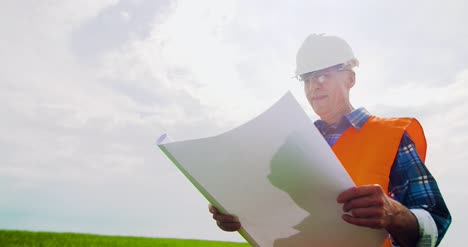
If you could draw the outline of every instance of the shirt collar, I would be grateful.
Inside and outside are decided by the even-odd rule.
[[[315,121],[314,123],[317,127],[320,130],[324,130],[330,127],[336,127],[344,124],[348,124],[352,126],[357,130],[361,130],[360,129],[371,115],[370,114],[364,107],[360,107],[360,108],[353,110],[353,111],[342,116],[338,122],[334,124],[328,125],[325,121],[321,120],[320,119]]]

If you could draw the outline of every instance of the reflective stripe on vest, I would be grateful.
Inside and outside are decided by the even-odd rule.
[[[379,184],[386,193],[388,193],[389,177],[391,168],[396,156],[402,136],[406,132],[415,144],[418,153],[422,161],[425,162],[426,150],[426,141],[422,127],[416,119],[410,118],[380,118],[372,116],[365,123],[360,130],[350,127],[346,130],[333,146],[332,149],[345,168],[352,179],[357,186],[373,184]],[[388,238],[383,245],[385,247],[391,247],[391,243]]]

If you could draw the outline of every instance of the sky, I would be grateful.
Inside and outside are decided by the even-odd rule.
[[[7,0],[0,3],[0,169],[0,229],[94,233],[100,234],[244,241],[237,233],[225,233],[218,229],[207,209],[207,202],[155,145],[156,138],[167,132],[175,141],[211,136],[230,130],[259,114],[290,90],[312,119],[318,119],[304,97],[301,84],[293,79],[296,51],[309,33],[323,33],[340,36],[349,42],[361,64],[357,71],[357,83],[350,94],[354,107],[364,106],[373,114],[380,116],[416,117],[424,127],[428,143],[427,165],[438,182],[454,221],[441,246],[458,246],[467,227],[468,192],[464,190],[468,168],[463,165],[468,156],[463,147],[468,145],[468,71],[468,32],[466,28],[468,7],[465,1],[335,1],[273,1],[105,0],[74,1],[70,0],[20,1]]]

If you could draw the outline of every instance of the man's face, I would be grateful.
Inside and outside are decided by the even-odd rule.
[[[318,72],[313,76],[311,76],[304,81],[304,91],[309,102],[315,113],[321,117],[336,113],[346,108],[349,104],[349,90],[354,84],[354,72],[350,71],[340,71],[327,69]]]

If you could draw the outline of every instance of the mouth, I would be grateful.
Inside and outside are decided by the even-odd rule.
[[[326,98],[328,96],[324,95],[320,95],[322,96],[316,96],[312,97],[312,100],[315,101],[321,100]]]

